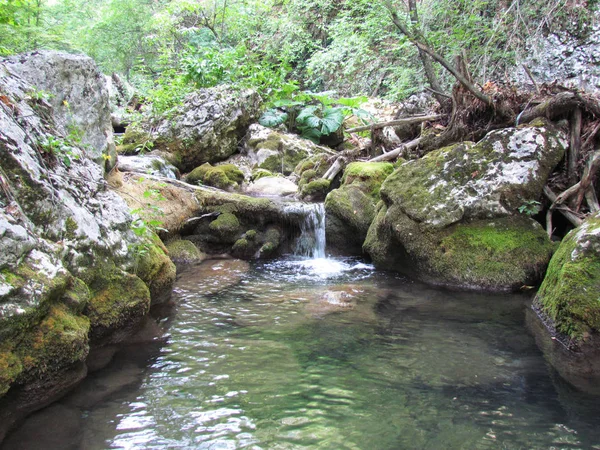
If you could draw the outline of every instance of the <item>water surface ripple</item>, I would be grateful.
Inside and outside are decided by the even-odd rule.
[[[559,379],[546,363],[523,325],[528,299],[522,296],[469,294],[436,290],[394,275],[379,272],[358,260],[321,258],[314,260],[287,258],[269,262],[246,263],[227,261],[209,261],[181,272],[174,291],[173,306],[156,319],[166,335],[155,343],[126,347],[108,368],[91,375],[76,392],[44,411],[37,413],[7,439],[3,448],[241,449],[600,449],[599,399],[581,395]]]

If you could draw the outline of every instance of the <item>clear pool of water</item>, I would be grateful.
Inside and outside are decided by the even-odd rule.
[[[94,449],[108,448],[146,449],[180,448],[193,449],[550,449],[600,448],[600,399],[578,393],[553,373],[525,328],[525,314],[530,298],[518,295],[485,295],[438,290],[374,268],[355,259],[283,259],[267,262],[208,261],[199,266],[186,268],[178,277],[171,306],[153,312],[162,337],[153,342],[124,347],[108,367],[89,376],[79,388],[59,402],[35,414],[7,438],[2,449],[29,448]]]

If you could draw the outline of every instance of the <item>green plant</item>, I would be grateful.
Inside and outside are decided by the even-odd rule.
[[[271,103],[273,107],[267,109],[259,119],[259,123],[268,127],[274,127],[287,123],[288,131],[297,131],[304,137],[316,143],[323,137],[338,132],[346,117],[354,115],[364,122],[373,116],[358,107],[366,101],[367,97],[362,96],[350,98],[342,98],[336,99],[330,96],[331,92],[314,93],[308,92],[296,93],[292,98],[278,100]]]
[[[53,156],[60,160],[68,168],[70,168],[72,164],[72,159],[79,159],[80,155],[73,150],[75,150],[73,146],[69,145],[69,143],[63,139],[50,135],[38,142],[40,147],[44,152]]]
[[[536,215],[540,212],[542,207],[541,203],[535,200],[526,200],[522,205],[518,207],[518,211],[523,214],[530,216]]]

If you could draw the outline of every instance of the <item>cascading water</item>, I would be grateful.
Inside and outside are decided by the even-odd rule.
[[[313,204],[303,204],[302,208],[306,211],[304,218],[300,225],[301,233],[296,242],[295,251],[295,255],[315,259],[321,259],[325,258],[325,247],[326,243],[325,230],[325,211],[323,202]]]

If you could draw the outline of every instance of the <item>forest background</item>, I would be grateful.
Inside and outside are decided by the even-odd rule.
[[[0,0],[0,57],[38,49],[55,49],[86,53],[95,59],[105,73],[119,73],[134,85],[143,99],[152,104],[156,113],[163,113],[180,103],[188,92],[196,88],[228,84],[236,87],[257,89],[265,99],[273,101],[292,97],[301,90],[315,92],[334,91],[337,96],[368,95],[399,101],[428,86],[417,48],[393,21],[394,13],[410,32],[450,61],[462,55],[476,84],[482,85],[486,82],[509,83],[512,78],[510,73],[534,48],[533,44],[546,34],[557,31],[583,36],[594,28],[595,1],[570,0],[531,1],[519,0],[427,0],[402,2],[397,0],[125,0]],[[440,67],[433,65],[443,89],[449,91],[454,79]]]

